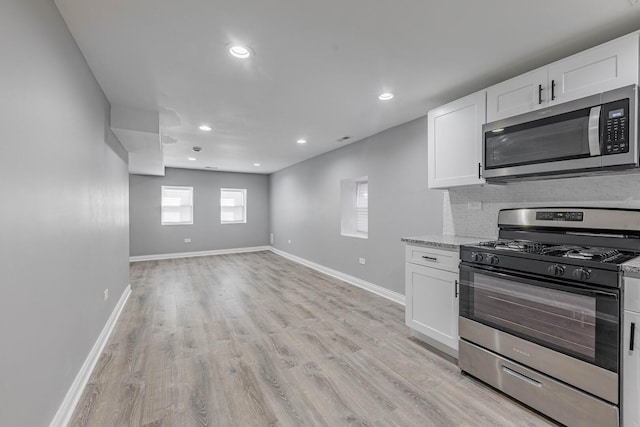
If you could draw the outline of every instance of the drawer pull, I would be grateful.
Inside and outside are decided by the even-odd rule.
[[[542,383],[526,376],[515,371],[503,365],[501,365],[502,370],[506,373],[534,386],[537,387],[541,388],[543,386]]]
[[[436,262],[437,262],[438,259],[436,257],[432,257],[423,255],[422,258],[429,261]]]
[[[630,346],[629,350],[632,351],[634,351],[635,338],[635,323],[632,322],[631,324],[630,331]]]

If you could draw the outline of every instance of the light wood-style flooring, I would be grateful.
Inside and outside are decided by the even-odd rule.
[[[76,408],[71,426],[455,426],[549,426],[550,421],[530,411],[505,396],[460,373],[455,363],[415,339],[404,324],[404,307],[269,252],[250,253],[132,263],[131,270],[132,294]]]

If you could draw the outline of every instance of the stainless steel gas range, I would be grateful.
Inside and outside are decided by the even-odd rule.
[[[460,250],[460,270],[459,367],[465,372],[482,380],[563,424],[579,426],[619,426],[621,357],[622,277],[621,264],[640,255],[640,211],[607,209],[555,208],[503,209],[498,216],[499,240],[462,246]]]

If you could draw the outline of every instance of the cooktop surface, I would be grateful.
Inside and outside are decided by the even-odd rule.
[[[532,241],[522,240],[508,240],[500,239],[500,240],[481,242],[475,245],[483,250],[491,250],[497,253],[505,253],[534,254],[540,256],[555,258],[566,258],[576,260],[585,260],[594,262],[616,264],[621,264],[638,256],[636,252],[604,247],[550,244]]]

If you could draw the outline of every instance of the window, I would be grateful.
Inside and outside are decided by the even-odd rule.
[[[193,187],[162,186],[161,211],[161,225],[188,225],[193,224]]]
[[[368,239],[368,177],[363,177],[342,180],[341,185],[341,235]]]
[[[247,189],[235,189],[221,188],[220,193],[220,201],[221,213],[220,211],[221,224],[246,223],[247,221],[246,208]]]
[[[356,231],[360,233],[368,233],[368,184],[367,180],[362,182],[356,182]]]

